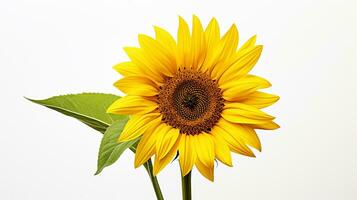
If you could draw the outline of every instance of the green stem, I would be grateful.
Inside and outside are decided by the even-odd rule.
[[[191,188],[191,170],[186,176],[182,177],[182,199],[185,200],[190,200],[192,199]]]
[[[153,168],[151,159],[149,159],[144,165],[144,166],[148,173],[150,177],[152,184],[154,188],[157,199],[158,200],[164,200],[160,187],[159,183],[156,176],[153,175]]]

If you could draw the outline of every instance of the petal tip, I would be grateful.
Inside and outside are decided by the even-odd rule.
[[[135,169],[141,166],[142,165],[139,161],[137,156],[135,156],[134,167]],[[136,153],[135,155],[137,155]]]
[[[178,15],[179,21],[180,22],[185,22],[184,18],[180,15]]]
[[[210,23],[218,23],[217,19],[215,17],[212,17],[211,21],[210,19]]]
[[[142,165],[137,164],[139,163],[134,163],[134,168],[136,169]]]
[[[224,164],[228,166],[229,167],[233,167],[232,159],[230,157],[230,159],[225,161]]]
[[[279,124],[276,124],[276,128],[274,129],[278,129],[281,128]]]
[[[238,29],[236,24],[234,23],[232,24],[230,29],[235,30],[233,31],[238,32]]]
[[[279,101],[280,100],[280,96],[278,96],[276,95],[275,99],[276,97],[276,101]]]
[[[128,135],[126,134],[122,134],[125,132],[122,132],[118,138],[117,141],[117,143],[121,143],[129,140],[128,139],[128,138],[123,135]]]
[[[190,169],[186,168],[181,166],[181,171],[182,177],[186,176],[190,171],[191,173],[192,168]]]
[[[199,24],[201,24],[201,22],[199,18],[199,17],[194,14],[192,17],[192,20],[194,24],[195,22]]]
[[[108,107],[106,111],[107,114],[115,114],[114,111],[115,110],[112,105]]]
[[[153,171],[153,175],[156,176],[158,175],[159,171],[158,167],[154,167],[156,166],[154,164]]]
[[[214,176],[210,177],[206,177],[209,181],[214,182]]]

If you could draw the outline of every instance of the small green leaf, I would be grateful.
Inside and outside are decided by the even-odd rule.
[[[57,96],[42,100],[27,99],[33,102],[47,107],[62,113],[68,116],[75,118],[98,131],[104,133],[107,128],[115,121],[123,118],[123,115],[114,115],[106,113],[107,108],[116,100],[121,97],[114,95],[110,94],[94,93],[84,93],[80,94],[73,94]]]
[[[128,117],[126,117],[121,120],[116,121],[110,126],[108,128],[104,134],[101,143],[98,156],[97,169],[95,175],[99,174],[104,168],[113,164],[114,162],[118,160],[118,159],[127,148],[130,148],[134,153],[136,144],[140,138],[135,139],[130,141],[118,143],[117,141],[125,125],[128,120]]]

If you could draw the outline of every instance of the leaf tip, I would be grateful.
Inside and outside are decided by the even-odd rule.
[[[41,104],[41,100],[32,99],[25,96],[23,96],[23,98],[29,101],[37,104]]]
[[[34,101],[36,101],[25,96],[22,97],[25,99],[33,102]]]
[[[98,168],[100,169],[96,169],[98,170],[94,173],[94,176],[99,175],[101,173],[102,169]]]

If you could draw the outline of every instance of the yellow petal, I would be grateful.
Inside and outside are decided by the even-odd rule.
[[[221,49],[222,47],[221,56],[220,54],[221,59],[225,59],[228,58],[235,53],[238,45],[239,37],[238,30],[235,24],[233,24],[221,40],[219,45],[217,46],[222,46]]]
[[[155,70],[164,75],[170,77],[174,76],[173,75],[176,71],[176,61],[174,57],[170,56],[170,55],[167,51],[159,42],[148,36],[141,34],[138,37],[139,43],[144,53],[148,55],[147,60],[153,65],[151,66],[155,66]]]
[[[193,18],[192,38],[192,44],[193,62],[192,67],[196,69],[200,68],[206,55],[206,49],[205,45],[206,41],[205,42],[205,37],[202,25],[198,17],[194,15]]]
[[[208,167],[213,166],[214,162],[215,154],[214,148],[214,143],[210,134],[205,133],[201,133],[192,138],[194,138],[194,145],[197,155],[198,160]]]
[[[182,136],[179,136],[175,143],[170,149],[167,154],[163,158],[159,159],[157,155],[155,155],[155,160],[153,170],[154,177],[155,176],[172,160],[177,153],[178,148],[180,143],[180,137]]]
[[[181,170],[183,176],[187,175],[192,169],[193,166],[196,161],[197,157],[195,150],[195,148],[193,145],[194,138],[192,138],[196,136],[182,134],[181,139],[179,147],[179,159]]]
[[[250,106],[245,104],[233,102],[225,102],[225,106],[223,111],[222,113],[222,117],[227,120],[234,123],[251,124],[262,124],[266,123],[266,122],[274,119],[274,117],[267,114],[252,106]]]
[[[219,80],[219,85],[223,85],[234,78],[236,80],[246,75],[254,66],[258,60],[261,54],[263,47],[264,46],[258,45],[246,52],[240,56],[238,58],[236,62],[226,70],[224,72],[221,76]]]
[[[119,73],[124,76],[134,76],[141,75],[140,70],[134,63],[130,62],[123,62],[118,64],[114,66],[113,65],[113,69],[117,71]]]
[[[154,130],[156,137],[156,155],[159,155],[158,152],[160,148],[162,145],[163,141],[163,137],[168,134],[168,133],[172,128],[171,126],[166,124],[167,123],[162,123]]]
[[[220,68],[214,66],[219,62],[230,58],[236,50],[238,42],[238,31],[235,25],[233,24],[232,26],[219,42],[212,53],[211,51],[209,55],[207,55],[207,56],[204,63],[204,68],[210,70],[213,78],[214,77],[215,78],[224,72],[226,67]]]
[[[178,65],[183,68],[191,68],[192,64],[192,59],[193,59],[191,51],[191,39],[189,27],[187,23],[183,18],[179,17],[179,22],[178,37],[177,35],[178,41],[178,45],[177,43],[178,49]]]
[[[115,88],[116,87],[123,92],[128,95],[148,96],[154,96],[158,94],[158,91],[156,87],[156,84],[149,79],[141,76],[127,76],[123,78],[114,83]]]
[[[232,164],[232,160],[230,150],[228,146],[226,141],[224,140],[222,136],[219,135],[219,133],[212,133],[215,149],[215,157],[223,163],[229,166],[233,166]],[[215,131],[218,129],[214,129]]]
[[[256,36],[254,36],[251,38],[236,52],[227,57],[229,59],[224,59],[219,62],[215,65],[211,75],[214,79],[219,80],[223,73],[233,66],[236,62],[240,60],[245,54],[254,48],[255,43],[256,39]]]
[[[229,134],[229,130],[226,130],[227,128],[220,126],[219,125],[220,122],[218,122],[218,124],[212,128],[211,134],[216,138],[217,137],[221,137],[226,142],[229,147],[233,152],[251,157],[255,157],[254,153],[252,151],[245,143],[241,142],[238,138],[234,137],[234,135]]]
[[[248,95],[246,98],[239,102],[259,108],[264,108],[269,106],[273,104],[279,100],[279,96],[274,95],[262,92],[257,91]]]
[[[118,142],[130,141],[142,135],[147,130],[157,126],[161,122],[161,118],[159,113],[149,113],[151,114],[141,115],[133,115],[131,119],[129,120],[125,126],[123,131],[118,139]]]
[[[177,48],[175,40],[170,33],[163,29],[159,27],[155,26],[154,27],[156,39],[162,45],[172,52],[176,52]]]
[[[148,131],[146,131],[142,138],[141,138],[136,150],[135,156],[135,160],[134,164],[135,168],[139,167],[140,166],[146,162],[150,157],[154,155],[155,151],[155,145],[156,141],[155,134],[152,133]]]
[[[223,91],[223,95],[222,93],[224,99],[230,101],[237,101],[245,98],[252,93],[255,92],[260,89],[267,88],[271,86],[271,83],[265,79],[257,76],[252,75],[248,75],[246,76],[236,80],[235,79],[227,82],[227,83],[220,86],[220,87]]]
[[[212,18],[205,31],[206,40],[207,42],[208,50],[212,49],[219,43],[220,39],[220,32],[219,25],[216,19],[214,18]]]
[[[157,103],[140,96],[132,96],[128,95],[130,96],[125,96],[120,98],[113,103],[107,110],[108,113],[119,114],[129,115],[138,114],[143,114],[148,113],[154,110],[158,107]]]
[[[212,18],[205,31],[205,35],[207,47],[206,59],[201,68],[201,70],[205,72],[206,71],[212,67],[213,59],[212,58],[214,55],[216,48],[218,45],[220,41],[220,32],[219,25],[216,19],[214,18]]]
[[[223,73],[233,65],[238,60],[237,57],[239,56],[236,52],[235,54],[225,59],[222,59],[218,61],[218,62],[213,65],[212,66],[214,67],[210,67],[211,73],[210,71],[211,78],[215,80],[219,80]]]
[[[156,39],[166,50],[171,57],[176,61],[177,59],[177,45],[175,40],[171,35],[170,33],[169,33],[165,30],[159,27],[155,26],[154,25]],[[172,68],[175,70],[173,71],[177,71],[177,66],[172,66]]]
[[[238,53],[238,54],[243,55],[244,55],[244,53],[248,51],[255,46],[256,39],[256,35],[255,35],[252,37],[239,48]]]
[[[259,151],[261,151],[261,144],[259,139],[256,133],[253,128],[250,127],[245,125],[231,123],[223,119],[219,121],[219,126],[223,128],[233,137],[237,140],[238,140],[242,143],[248,144],[250,146],[258,150]]]
[[[249,126],[256,129],[270,130],[274,130],[280,128],[280,126],[274,122],[273,121],[269,121],[269,122],[262,124],[250,124]]]
[[[211,166],[207,166],[200,161],[198,159],[195,164],[197,168],[202,175],[208,179],[213,182],[214,180],[214,165],[212,164]]]
[[[180,135],[179,130],[180,129],[172,128],[169,131],[164,134],[163,135],[161,139],[161,140],[162,141],[157,143],[160,144],[157,151],[157,155],[159,159],[161,159],[166,156],[171,149],[174,145],[178,139]]]
[[[131,60],[136,66],[140,66],[140,70],[143,75],[149,78],[155,82],[162,83],[164,82],[164,78],[161,73],[156,66],[155,63],[150,62],[151,60],[148,55],[144,53],[142,49],[133,47],[125,47],[124,50]]]

